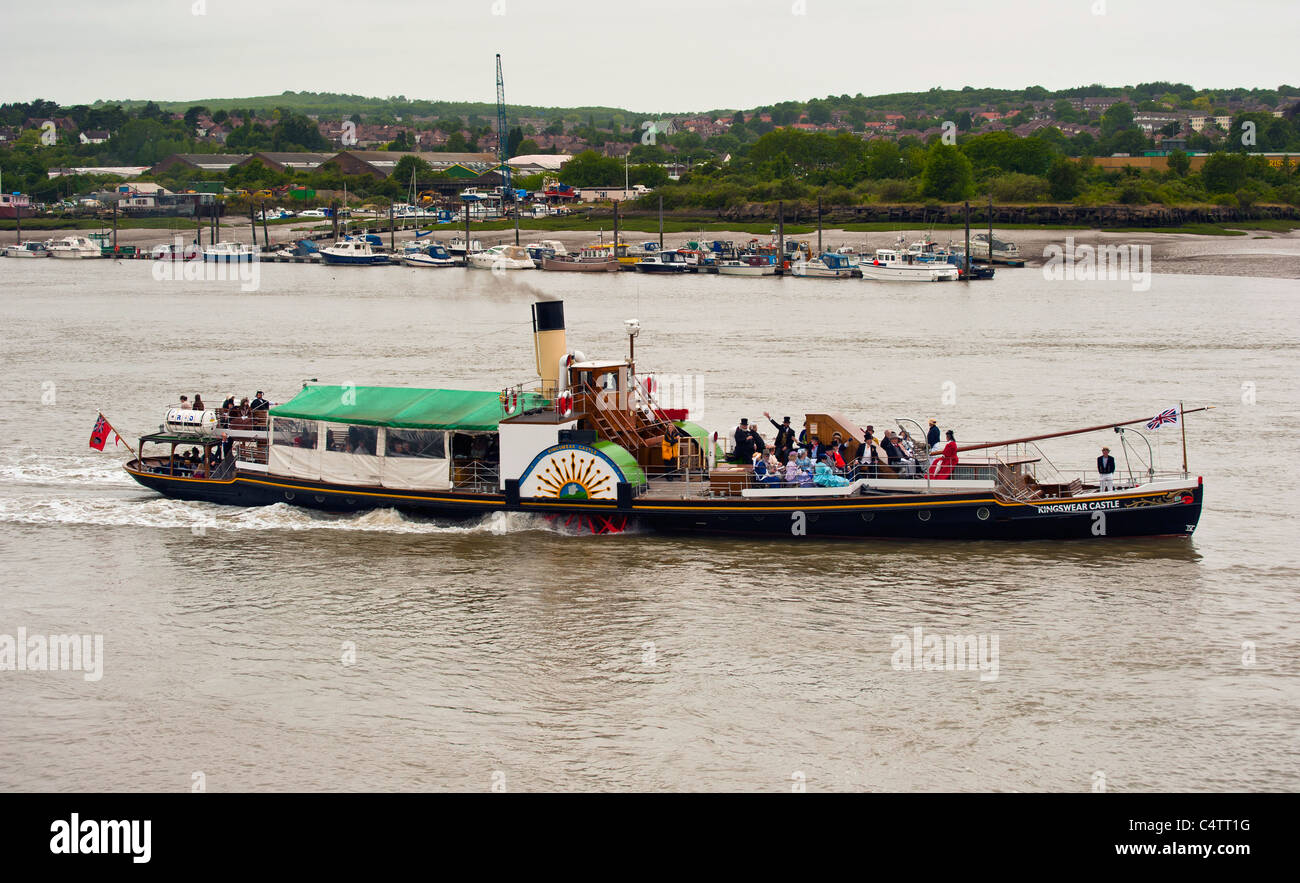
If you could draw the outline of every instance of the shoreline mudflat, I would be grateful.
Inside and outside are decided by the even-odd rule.
[[[1152,272],[1159,273],[1300,279],[1300,229],[1285,233],[1251,230],[1240,236],[1150,232],[1109,232],[1098,230],[1031,229],[1001,230],[995,225],[994,235],[1017,245],[1028,267],[1041,266],[1049,255],[1044,254],[1050,245],[1064,249],[1069,238],[1077,246],[1149,246]],[[901,236],[905,245],[927,235],[923,229],[904,229],[862,233],[828,227],[822,234],[823,249],[831,250],[850,245],[860,254],[895,246]],[[571,250],[602,240],[608,242],[612,231],[557,231],[520,229],[521,244],[544,239],[558,240]],[[757,237],[750,232],[708,231],[701,233],[671,233],[664,236],[665,245],[678,248],[690,240],[729,240],[739,245]],[[118,244],[145,248],[175,240],[166,230],[152,229],[119,229]],[[472,230],[470,234],[485,246],[514,242],[513,230]],[[304,237],[307,228],[282,225],[269,229],[276,245]],[[634,227],[620,230],[620,239],[630,244],[658,239],[657,231]],[[222,225],[222,238],[250,242],[247,220],[242,224],[233,221]],[[58,238],[69,235],[87,235],[85,230],[38,230],[24,233],[23,240]],[[940,230],[932,235],[941,246],[962,241],[962,231]],[[445,224],[436,235],[442,242],[463,235],[463,228]],[[788,236],[817,248],[816,232]],[[14,242],[14,231],[4,231],[0,245]],[[398,243],[413,239],[412,231],[398,231]],[[192,229],[180,234],[186,242],[192,238]],[[329,230],[326,223],[313,228],[317,233]]]

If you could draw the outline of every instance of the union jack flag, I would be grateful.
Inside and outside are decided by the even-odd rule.
[[[1154,430],[1165,424],[1176,424],[1178,420],[1178,408],[1170,408],[1160,413],[1147,423],[1146,426],[1149,430]]]

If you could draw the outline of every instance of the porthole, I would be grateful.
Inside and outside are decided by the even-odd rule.
[[[314,500],[318,503],[323,503],[325,500],[325,496],[319,494],[314,496]]]
[[[976,513],[978,519],[982,521],[988,520],[990,516],[990,510],[986,507],[980,507]]]
[[[927,510],[922,510],[917,512],[917,517],[920,521],[924,522],[928,522],[931,518],[931,513]]]
[[[817,522],[820,518],[820,514],[814,513],[808,515],[808,522]]]
[[[761,522],[765,521],[766,516],[758,515],[752,517],[755,522]]]
[[[287,490],[284,493],[285,500],[290,501],[295,498],[295,492]]]
[[[875,512],[865,512],[860,514],[860,518],[865,522],[870,522],[874,520]]]
[[[349,498],[346,498],[346,504],[351,505],[355,504],[355,498]]]

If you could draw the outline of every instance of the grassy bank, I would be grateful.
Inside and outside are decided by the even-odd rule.
[[[21,226],[22,231],[61,230],[103,230],[109,233],[113,228],[112,220],[102,221],[96,219],[42,218],[23,218]],[[119,218],[117,224],[118,230],[149,229],[192,231],[197,227],[194,219],[160,218]],[[268,220],[268,227],[302,222],[295,218]],[[0,223],[0,230],[16,230],[18,221],[4,218]],[[223,227],[232,226],[230,222],[239,218],[233,216],[225,216],[221,223]],[[211,224],[206,218],[203,223],[205,230]]]

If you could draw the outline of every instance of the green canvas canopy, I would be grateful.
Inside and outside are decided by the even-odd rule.
[[[497,392],[364,386],[312,385],[305,388],[290,401],[270,409],[271,416],[327,421],[339,423],[413,428],[473,431],[495,431],[505,415]],[[541,407],[546,401],[536,394],[525,394],[523,408]]]

